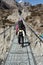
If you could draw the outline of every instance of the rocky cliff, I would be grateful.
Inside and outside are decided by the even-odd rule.
[[[9,10],[9,12],[8,15],[5,16],[6,19],[6,16],[8,16],[7,19],[10,20],[11,22],[14,22],[18,20],[18,16],[20,15],[18,14],[18,9],[20,9],[22,11],[22,15],[25,20],[28,21],[29,23],[32,24],[33,27],[34,27],[36,30],[40,31],[41,29],[43,29],[43,4],[38,4],[38,5],[32,6],[31,4],[26,2],[25,3],[22,2],[22,3],[17,3],[16,0],[0,0],[0,9],[11,9],[11,10]],[[2,14],[0,13],[0,18],[2,21],[1,16],[3,18],[4,16],[3,15],[4,15],[4,12],[1,10],[0,11],[3,12]],[[11,11],[12,10],[12,13],[10,13]],[[13,15],[13,14],[15,14]],[[13,9],[13,10],[12,9]],[[10,13],[10,14],[9,14]],[[11,14],[11,15],[10,14]],[[43,31],[42,32],[43,32]]]
[[[17,8],[16,3],[16,1],[14,0],[0,0],[0,8],[6,8],[4,9],[15,8],[16,9]]]
[[[37,4],[39,5],[31,6],[30,9],[28,9],[31,13],[31,15],[26,17],[26,19],[31,25],[32,23],[32,25],[34,28],[35,29],[40,33],[40,32],[43,33],[43,4]]]

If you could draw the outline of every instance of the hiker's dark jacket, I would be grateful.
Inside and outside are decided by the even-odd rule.
[[[19,21],[18,20],[19,30],[24,30],[25,36],[26,34],[26,30],[25,26],[22,21],[23,20]]]

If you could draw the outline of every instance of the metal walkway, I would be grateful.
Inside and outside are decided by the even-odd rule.
[[[19,45],[17,41],[17,37],[15,35],[14,40],[12,46],[9,53],[5,63],[5,65],[36,65],[36,62],[35,64],[34,59],[31,51],[30,46],[27,46],[22,48],[21,44]]]

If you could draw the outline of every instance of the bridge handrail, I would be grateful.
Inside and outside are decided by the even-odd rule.
[[[27,25],[29,28],[36,36],[42,43],[43,41],[39,36],[33,29],[29,24],[29,26]]]
[[[27,22],[26,24],[30,30],[34,33],[39,40],[43,43],[43,41],[33,29],[33,27],[32,29],[30,24],[29,26]],[[24,18],[23,19],[22,17],[23,21],[25,21]]]
[[[11,25],[11,27],[9,28],[8,28],[2,32],[0,34],[1,35],[12,27],[13,26],[15,25]]]

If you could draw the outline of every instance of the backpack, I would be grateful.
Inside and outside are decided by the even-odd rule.
[[[17,24],[16,26],[16,35],[17,35],[19,27],[18,26]]]
[[[19,36],[25,36],[24,33],[24,31],[23,30],[19,30],[18,33]]]

